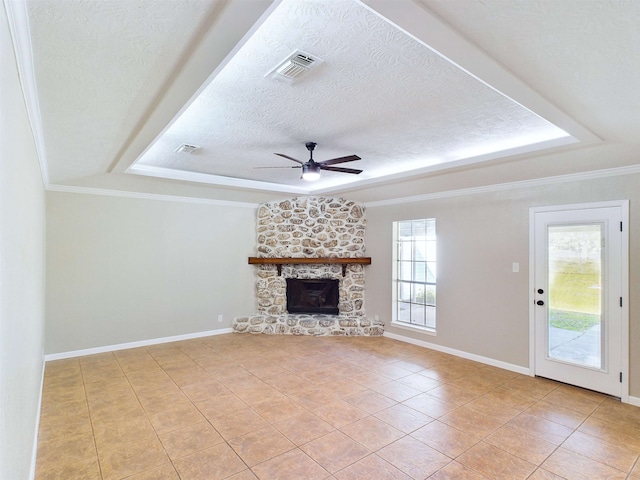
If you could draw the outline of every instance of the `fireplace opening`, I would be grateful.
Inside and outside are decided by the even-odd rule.
[[[338,306],[339,300],[339,280],[335,279],[308,279],[286,278],[287,287],[286,291],[287,305],[287,311],[290,313],[318,313],[332,315],[337,315],[339,312]]]

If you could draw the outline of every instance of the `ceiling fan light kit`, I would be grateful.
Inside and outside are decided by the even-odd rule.
[[[314,181],[320,179],[320,166],[314,162],[308,162],[302,166],[302,179],[309,181]]]

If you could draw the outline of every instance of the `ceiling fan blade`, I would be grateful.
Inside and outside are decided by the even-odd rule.
[[[300,164],[302,164],[306,163],[301,161],[284,154],[278,153],[276,153],[274,154],[284,158],[291,160]]]
[[[348,168],[336,167],[326,166],[322,164],[320,164],[320,168],[323,170],[338,172],[345,173],[358,174],[362,173],[363,170],[353,169]]]
[[[319,162],[315,162],[320,164],[321,165],[332,165],[336,164],[360,160],[362,159],[358,156],[356,155],[351,155],[349,156],[341,157],[323,161]]]
[[[301,168],[301,166],[268,166],[266,167],[252,167],[255,169],[274,169],[293,168]]]

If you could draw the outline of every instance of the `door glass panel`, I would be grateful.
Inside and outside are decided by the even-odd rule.
[[[602,300],[602,243],[603,233],[601,224],[589,224],[585,225],[560,225],[548,227],[548,272],[549,276],[548,293],[548,358],[599,369],[603,369],[602,334],[603,329]]]

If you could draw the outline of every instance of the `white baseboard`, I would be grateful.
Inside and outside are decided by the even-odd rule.
[[[635,406],[640,407],[640,397],[630,396],[629,395],[627,404],[628,403]]]
[[[463,358],[481,363],[500,368],[517,373],[527,375],[531,374],[529,368],[516,365],[490,358],[435,344],[388,332],[385,331],[383,336],[400,341],[423,347]]]
[[[45,365],[46,362],[44,354],[42,360],[42,366],[40,386],[36,415],[34,438],[31,457],[30,471],[29,476],[29,480],[34,480],[36,475],[36,466],[38,445],[39,429],[40,420],[44,385]]]
[[[531,375],[530,369],[526,367],[522,367],[497,360],[442,346],[392,333],[384,332],[383,336],[415,345],[453,355],[507,370],[526,375]],[[640,407],[640,397],[629,396],[620,400],[625,403],[635,406]]]
[[[221,329],[167,337],[153,339],[126,343],[73,351],[45,355],[45,361],[49,361],[63,359],[109,352],[152,345],[192,339],[229,333],[234,331],[230,328]]]

